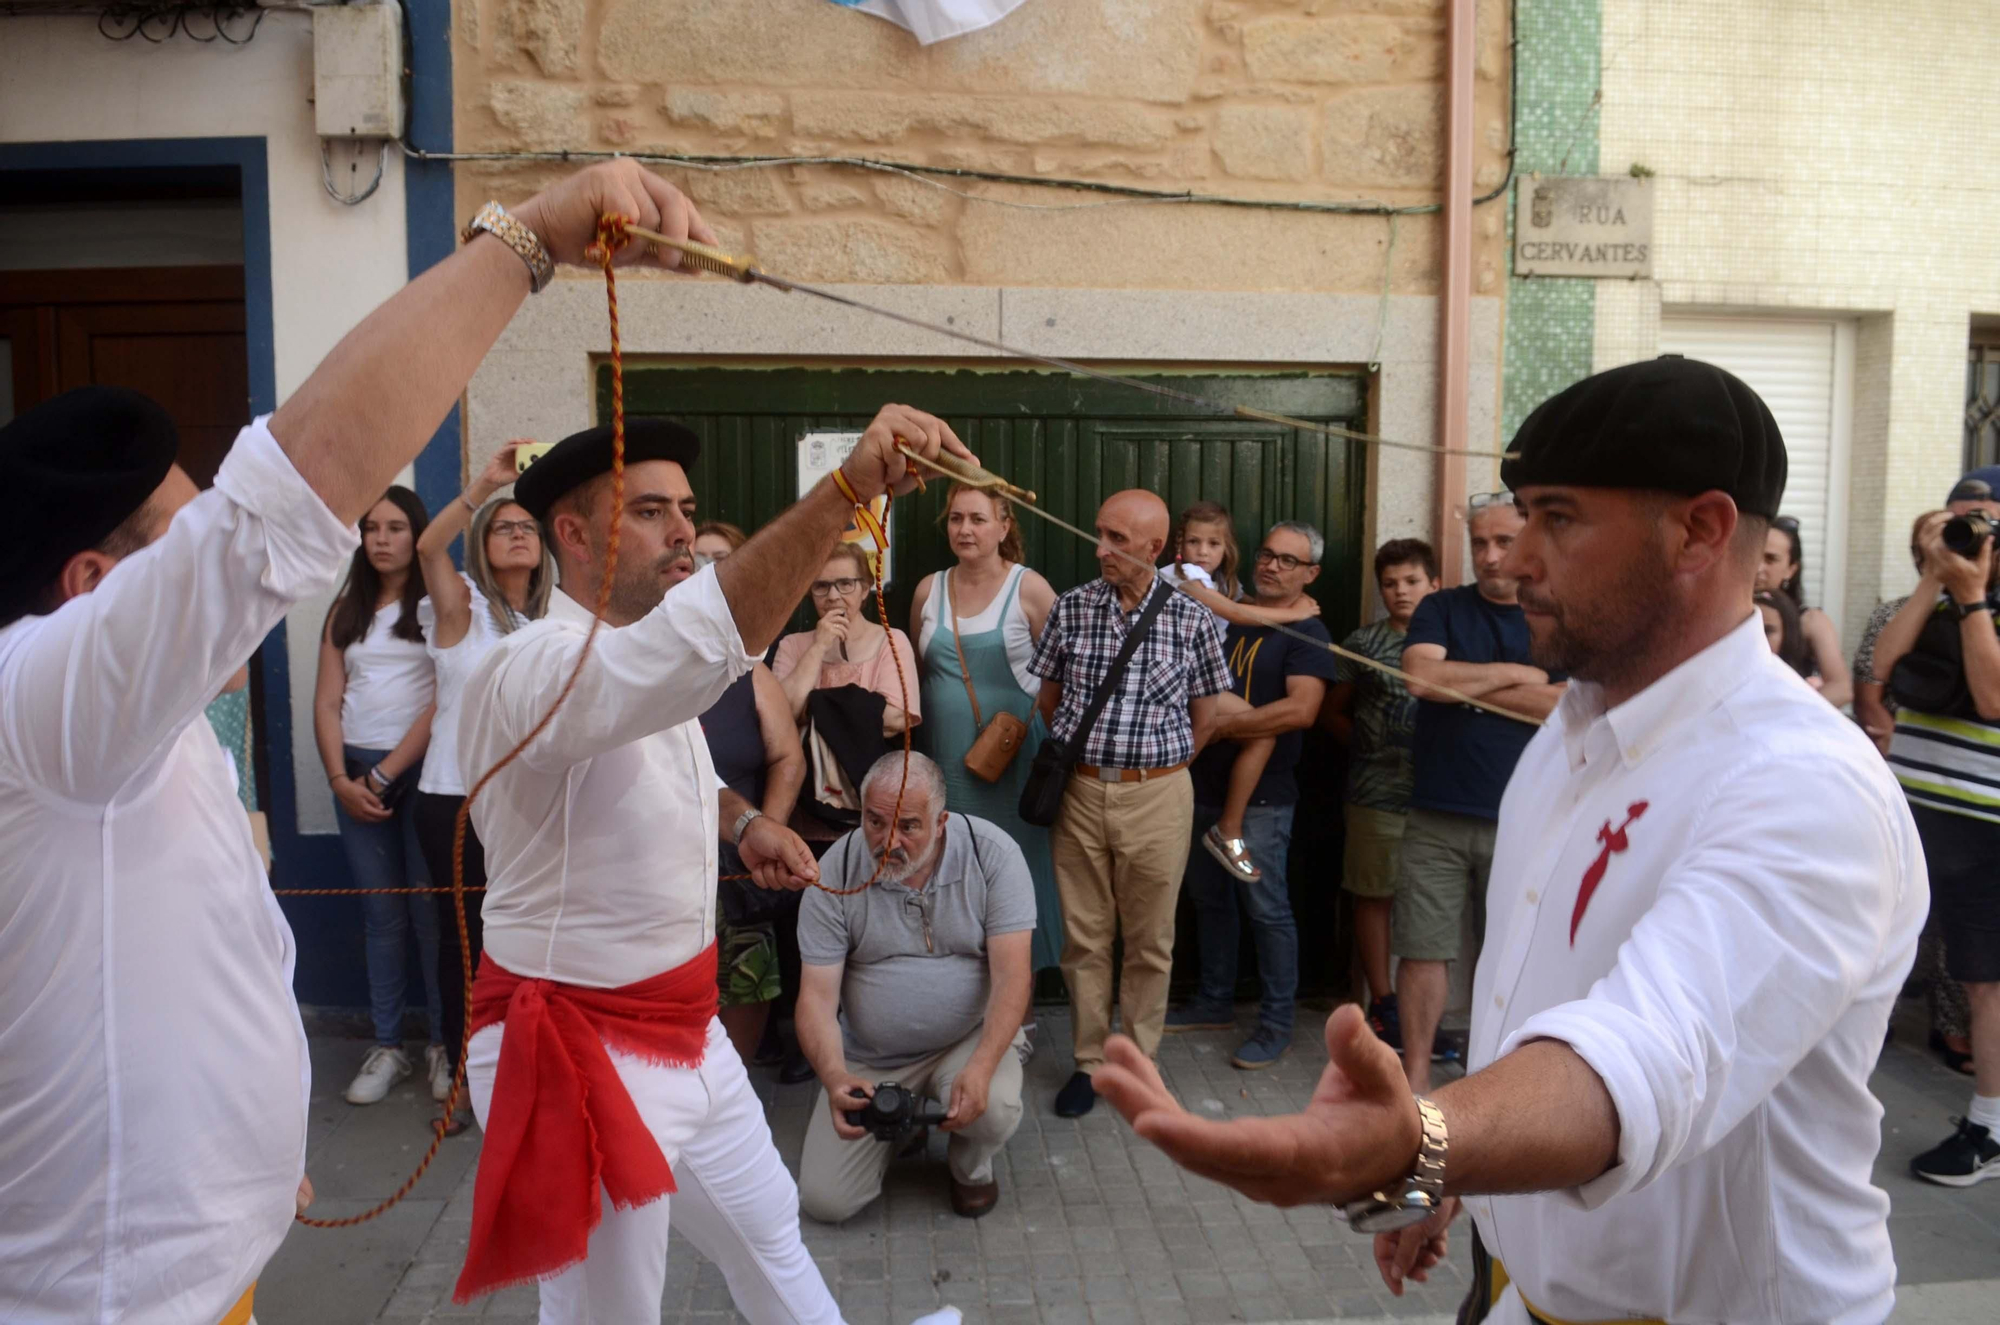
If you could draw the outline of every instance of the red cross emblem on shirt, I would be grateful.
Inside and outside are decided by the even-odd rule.
[[[1612,855],[1624,852],[1628,846],[1627,829],[1646,812],[1650,805],[1646,800],[1629,804],[1626,821],[1614,830],[1607,818],[1597,837],[1603,848],[1583,874],[1572,918],[1570,930],[1570,943],[1573,948],[1577,929],[1592,896],[1604,877]]]

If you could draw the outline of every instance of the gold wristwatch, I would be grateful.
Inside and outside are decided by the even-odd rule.
[[[1417,1224],[1437,1212],[1443,1202],[1443,1186],[1448,1143],[1447,1130],[1441,1111],[1428,1098],[1416,1096],[1422,1130],[1414,1168],[1405,1179],[1362,1200],[1347,1203],[1342,1209],[1354,1231],[1370,1235],[1395,1231]]]
[[[462,242],[468,243],[481,232],[489,233],[513,250],[527,266],[531,277],[531,293],[539,293],[548,285],[554,274],[554,261],[545,245],[537,235],[495,201],[488,201],[478,211],[462,232]]]

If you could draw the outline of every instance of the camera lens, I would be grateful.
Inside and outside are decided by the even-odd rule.
[[[1979,547],[1992,532],[1993,524],[1987,517],[1976,512],[1962,516],[1954,517],[1943,526],[1940,536],[1945,547],[1957,554],[1969,557],[1975,555]]]
[[[891,1085],[882,1085],[877,1088],[871,1102],[874,1110],[878,1116],[887,1117],[899,1116],[905,1107],[901,1089]]]

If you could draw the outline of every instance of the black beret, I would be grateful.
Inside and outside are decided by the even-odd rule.
[[[28,409],[0,428],[0,472],[7,486],[10,510],[0,535],[0,623],[24,614],[72,556],[95,547],[145,504],[166,477],[176,458],[179,443],[174,421],[161,406],[138,392],[111,386],[86,386],[69,391]]]
[[[514,500],[539,521],[546,523],[550,508],[562,496],[594,478],[611,471],[613,460],[613,428],[607,424],[567,436],[530,464],[515,482]],[[681,424],[658,418],[627,418],[625,460],[628,465],[651,460],[671,461],[690,471],[701,453],[699,436]]]
[[[1713,490],[1725,491],[1743,513],[1768,518],[1776,516],[1787,478],[1787,457],[1777,424],[1761,398],[1744,382],[1716,366],[1673,354],[1592,375],[1543,402],[1525,419],[1513,443],[1514,458],[1503,461],[1500,480],[1510,491],[1534,485],[1650,489],[1690,495]]]

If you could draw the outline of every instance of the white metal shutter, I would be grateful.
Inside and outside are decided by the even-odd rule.
[[[1663,316],[1660,326],[1659,350],[1713,363],[1741,378],[1763,398],[1777,422],[1787,450],[1788,478],[1780,513],[1798,518],[1805,556],[1805,588],[1809,604],[1826,608],[1838,622],[1845,578],[1845,404],[1837,394],[1841,324],[1830,320]]]

